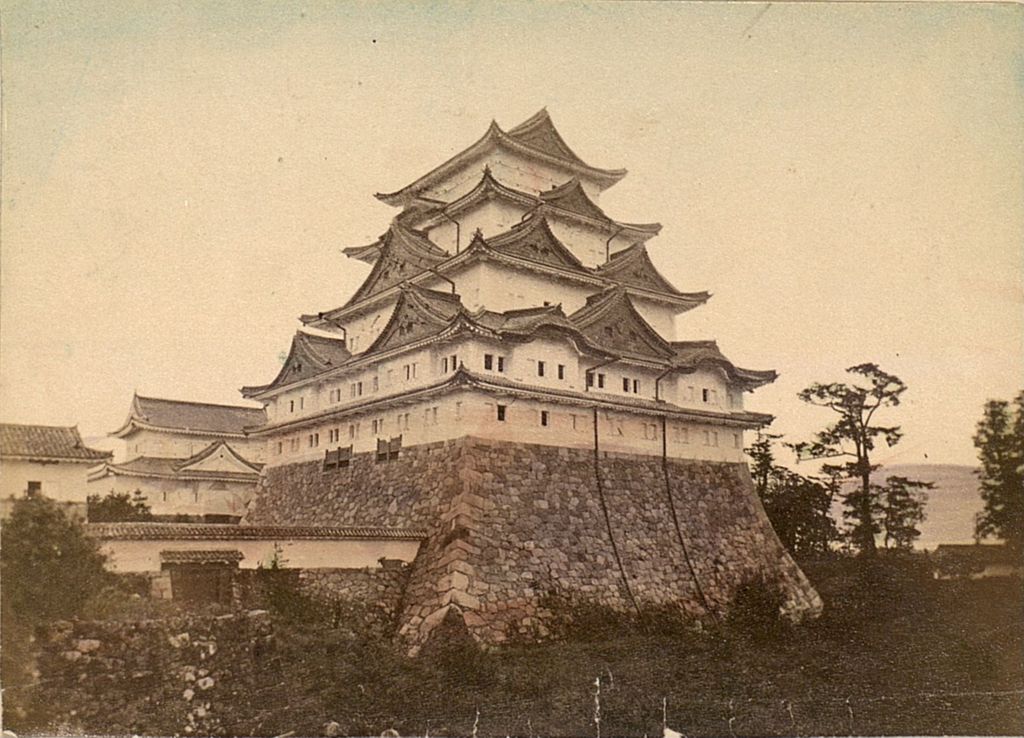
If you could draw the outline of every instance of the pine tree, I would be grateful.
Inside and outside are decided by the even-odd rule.
[[[792,445],[799,459],[821,459],[844,458],[850,459],[841,464],[827,463],[822,466],[822,473],[829,477],[857,480],[857,487],[841,493],[844,507],[843,514],[850,542],[864,554],[873,555],[876,550],[876,536],[882,532],[881,516],[884,510],[879,488],[872,484],[872,474],[878,467],[871,462],[871,455],[880,441],[890,447],[896,445],[902,437],[900,426],[874,425],[876,413],[885,408],[898,406],[902,395],[907,388],[904,382],[894,375],[886,373],[873,363],[865,363],[848,368],[846,372],[866,379],[868,386],[854,383],[814,383],[799,393],[800,399],[810,404],[826,408],[839,415],[838,419],[817,434],[813,441]]]
[[[927,500],[923,490],[933,488],[933,483],[912,480],[898,476],[888,476],[884,486],[879,489],[881,513],[881,524],[884,534],[884,544],[886,548],[905,550],[912,548],[914,541],[922,534],[918,528],[925,518],[924,507]]]
[[[976,534],[979,538],[992,537],[999,538],[1018,550],[1024,545],[1024,391],[1016,396],[1013,410],[1007,401],[990,401],[986,403],[983,418],[978,424],[974,440],[981,461],[980,490],[985,509],[976,518]]]

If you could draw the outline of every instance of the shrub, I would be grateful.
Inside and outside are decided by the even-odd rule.
[[[777,636],[784,627],[786,622],[782,616],[782,610],[785,600],[785,594],[777,582],[761,575],[757,575],[743,582],[737,589],[730,604],[725,625],[743,634],[756,638]]]

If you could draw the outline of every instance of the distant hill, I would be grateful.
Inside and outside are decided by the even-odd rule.
[[[915,547],[921,549],[933,549],[941,543],[973,543],[975,514],[981,511],[983,506],[979,491],[975,467],[963,465],[941,464],[898,464],[882,467],[875,473],[878,482],[883,483],[886,476],[900,476],[933,483],[935,488],[927,491],[928,499],[925,509],[926,518],[921,527],[922,534]]]

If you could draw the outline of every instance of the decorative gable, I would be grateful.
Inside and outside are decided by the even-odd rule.
[[[216,442],[181,464],[178,468],[178,473],[195,472],[212,472],[246,474],[259,473],[259,467],[252,465],[242,457],[226,442]]]
[[[590,297],[586,305],[568,318],[589,340],[601,347],[623,356],[662,361],[671,359],[674,355],[673,349],[643,318],[636,310],[627,294],[620,286]]]
[[[365,350],[367,354],[387,350],[412,343],[435,334],[450,324],[464,310],[458,295],[443,293],[413,285],[407,285],[402,288],[401,295],[389,321],[372,345]]]
[[[553,234],[544,216],[534,216],[515,226],[509,231],[489,239],[485,243],[497,252],[549,265],[578,270],[586,270],[581,262]]]
[[[594,270],[597,275],[625,285],[678,296],[685,295],[661,275],[650,259],[645,244],[639,243],[612,255],[609,261]],[[706,300],[709,296],[705,293],[696,293],[685,296]]]
[[[370,274],[346,305],[352,305],[404,282],[421,273],[436,266],[448,258],[448,254],[430,241],[424,234],[394,223],[386,234],[374,244],[379,250],[379,255]],[[364,247],[360,254],[371,247]]]

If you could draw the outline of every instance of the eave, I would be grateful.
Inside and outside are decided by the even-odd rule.
[[[233,433],[218,431],[209,431],[189,429],[173,428],[151,425],[136,418],[133,418],[121,428],[108,434],[113,437],[126,438],[139,430],[145,430],[169,434],[234,439],[244,439],[247,435],[243,432]]]
[[[684,408],[664,401],[648,400],[634,400],[601,393],[560,390],[516,383],[478,374],[461,367],[454,374],[441,381],[404,393],[369,399],[364,401],[320,411],[300,418],[266,426],[253,434],[259,436],[267,436],[283,431],[295,430],[319,423],[331,417],[342,418],[383,408],[414,403],[423,398],[445,394],[467,388],[473,388],[554,402],[561,402],[577,406],[602,408],[658,416],[667,415],[695,422],[705,422],[735,427],[758,428],[771,423],[775,419],[771,415],[750,412],[732,413],[719,413]]]
[[[707,303],[711,296],[708,292],[675,294],[659,292],[633,285],[627,285],[596,274],[594,270],[580,271],[555,266],[499,252],[491,248],[475,250],[469,246],[461,252],[436,266],[433,270],[439,273],[448,274],[478,259],[490,259],[503,262],[510,266],[548,275],[593,287],[599,290],[621,284],[628,293],[648,300],[678,307],[677,315]],[[394,299],[401,289],[401,285],[395,285],[372,295],[359,302],[348,302],[341,307],[315,314],[304,314],[298,317],[305,326],[316,327],[327,322],[335,322]],[[406,280],[412,284],[419,284],[437,276],[429,271],[423,271]]]
[[[377,193],[375,197],[385,203],[394,206],[406,206],[416,198],[422,191],[443,180],[462,167],[498,148],[504,148],[511,151],[582,176],[606,188],[622,179],[628,172],[624,169],[607,170],[594,167],[559,156],[553,155],[520,142],[502,130],[495,121],[492,121],[486,133],[472,145],[405,187],[390,193]]]
[[[404,221],[415,222],[423,229],[431,229],[474,206],[491,199],[498,198],[523,206],[527,212],[534,211],[588,226],[603,233],[612,233],[637,241],[644,242],[659,234],[662,228],[660,223],[641,224],[621,222],[610,218],[601,211],[603,217],[595,218],[571,209],[559,207],[557,203],[545,201],[542,196],[537,196],[515,189],[503,184],[494,178],[489,168],[485,166],[481,180],[471,191],[449,203],[426,198],[419,198],[397,217]],[[372,251],[371,246],[351,247],[342,251],[348,256],[372,263],[379,253],[379,249]],[[415,206],[420,202],[424,203],[422,208]]]

